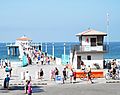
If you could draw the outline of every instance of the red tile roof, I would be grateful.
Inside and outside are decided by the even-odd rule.
[[[95,35],[93,36],[100,35],[107,36],[107,33],[97,31],[92,29],[89,29],[80,33],[76,34],[76,36],[92,36]]]
[[[24,36],[19,38],[18,38],[15,40],[26,41],[31,41],[33,39],[29,38],[28,38]]]

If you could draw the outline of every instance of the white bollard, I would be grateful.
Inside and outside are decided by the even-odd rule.
[[[21,80],[24,80],[25,78],[25,72],[21,72]]]
[[[39,79],[39,72],[37,70],[35,73],[35,79]]]

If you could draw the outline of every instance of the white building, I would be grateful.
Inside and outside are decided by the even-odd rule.
[[[20,46],[19,47],[19,51],[20,55],[19,57],[21,60],[22,56],[23,58],[24,52],[28,53],[28,49],[33,48],[31,47],[32,39],[28,38],[24,36],[21,37],[16,39],[16,45]]]
[[[32,40],[31,39],[24,36],[21,37],[16,39],[16,40],[15,44],[13,44],[7,45],[8,49],[8,55],[13,55],[14,56],[19,55],[20,60],[21,59],[24,53],[24,51],[28,50],[28,48],[31,48],[31,44]]]
[[[106,51],[107,53],[108,48],[107,45],[104,44],[104,36],[108,36],[107,35],[106,33],[95,31],[97,30],[88,29],[88,30],[81,33],[76,34],[76,35],[79,39],[80,43],[79,45],[74,45],[72,48],[70,55],[70,63],[72,63],[73,67],[76,69],[80,69],[81,67],[81,61],[83,61],[86,66],[90,65],[93,68],[95,68],[95,65],[94,64],[100,65],[99,66],[102,70],[103,66],[103,59],[104,61],[103,55]]]
[[[34,43],[36,44],[32,43],[32,39],[25,36],[23,36],[21,37],[16,39],[16,42],[13,44],[7,45],[8,49],[8,55],[13,55],[14,56],[19,55],[20,60],[24,54],[25,51],[27,55],[28,54],[31,55],[29,53],[31,52],[28,50],[33,50],[35,48],[40,48],[41,47],[40,44]]]

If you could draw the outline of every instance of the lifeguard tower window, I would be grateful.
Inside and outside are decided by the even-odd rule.
[[[91,38],[91,46],[96,46],[96,38]]]
[[[77,56],[77,69],[80,69],[81,67],[81,56]]]
[[[97,36],[97,45],[99,46],[103,45],[103,36]]]
[[[91,60],[91,56],[89,54],[87,57],[87,60]]]

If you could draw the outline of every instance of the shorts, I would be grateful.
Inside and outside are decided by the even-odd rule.
[[[8,89],[9,85],[9,82],[6,82],[6,86]]]

